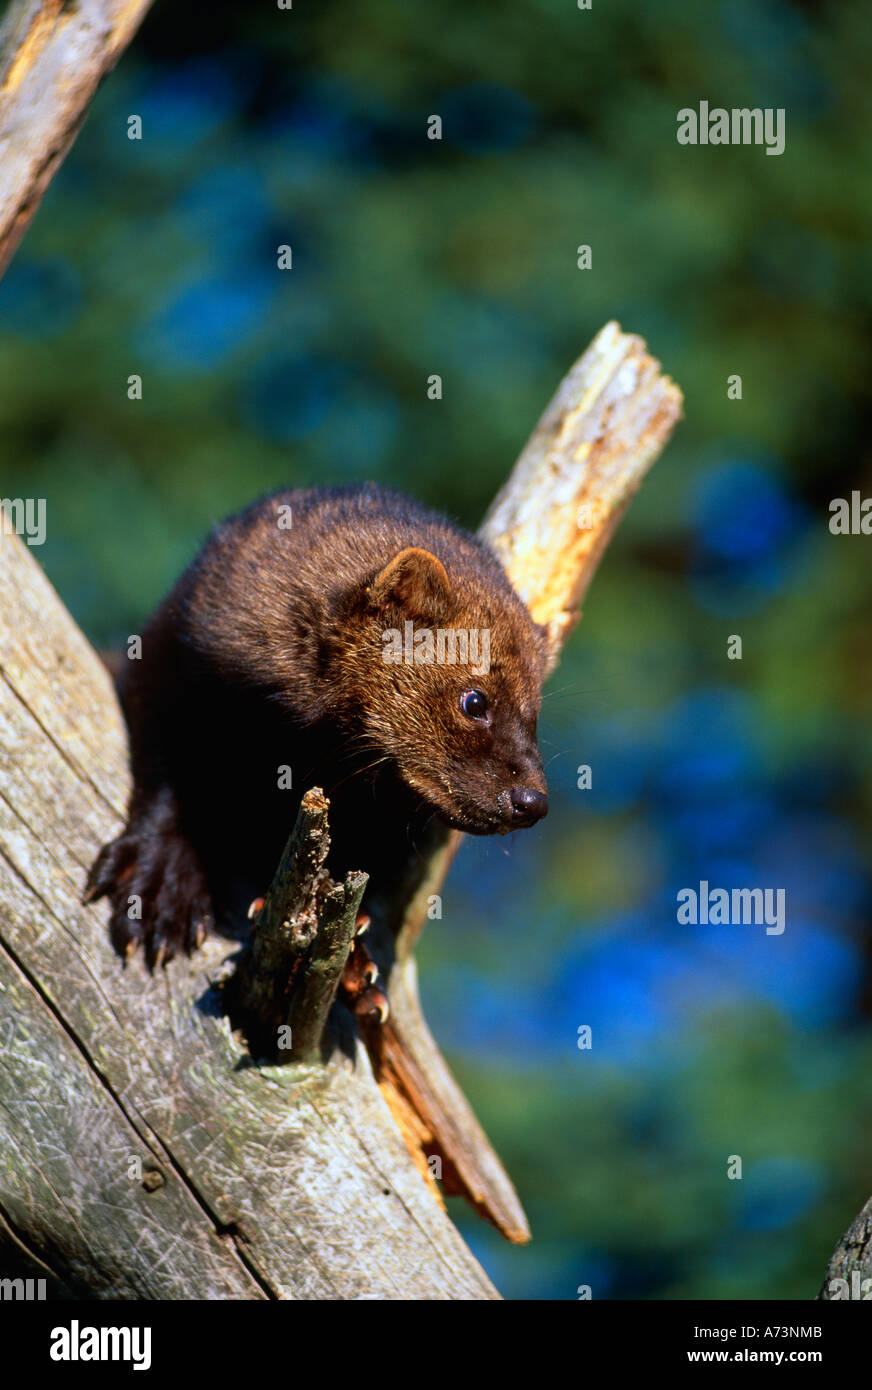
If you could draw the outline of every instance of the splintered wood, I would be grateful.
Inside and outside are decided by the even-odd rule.
[[[682,394],[649,354],[641,337],[623,334],[616,322],[607,324],[565,377],[518,460],[511,475],[491,506],[478,534],[494,549],[535,619],[550,628],[552,668],[569,632],[580,615],[580,606],[602,554],[633,494],[667,441],[681,414]]]

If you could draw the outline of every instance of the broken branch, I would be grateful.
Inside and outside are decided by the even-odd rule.
[[[334,884],[324,867],[329,847],[328,802],[320,788],[313,788],[303,796],[297,819],[268,892],[256,916],[249,945],[243,951],[234,977],[224,988],[230,1016],[245,1033],[255,1055],[277,1060],[311,1061],[319,1055],[326,1023],[355,935],[358,911],[367,881],[366,873],[350,872],[342,884]],[[282,1047],[281,1029],[290,1028],[288,1049]]]

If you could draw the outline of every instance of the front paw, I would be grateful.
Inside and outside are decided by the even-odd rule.
[[[118,953],[129,958],[141,943],[149,969],[171,960],[180,951],[189,952],[200,946],[214,923],[212,901],[200,863],[191,845],[177,830],[159,829],[146,817],[130,824],[118,838],[103,847],[90,872],[82,901],[88,903],[108,895],[111,904],[110,937]]]

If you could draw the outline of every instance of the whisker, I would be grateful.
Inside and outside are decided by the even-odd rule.
[[[367,773],[380,765],[389,761],[389,755],[383,755],[373,762],[362,768],[354,768],[344,777],[337,782],[333,783],[329,789],[331,795],[353,777]],[[373,786],[373,795],[375,790]]]
[[[571,749],[567,748],[557,751],[552,755],[544,765],[544,769],[547,769],[554,760],[571,752]]]
[[[571,685],[563,687],[556,691],[549,691],[542,695],[542,703],[556,696],[563,695],[570,693],[582,696],[603,696],[613,694],[613,686],[598,688],[583,688]]]

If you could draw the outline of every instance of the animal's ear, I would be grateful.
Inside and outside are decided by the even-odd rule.
[[[394,605],[412,615],[433,616],[444,608],[452,593],[451,584],[446,571],[440,560],[424,548],[408,547],[397,554],[374,579],[368,591],[369,602],[378,610]]]

